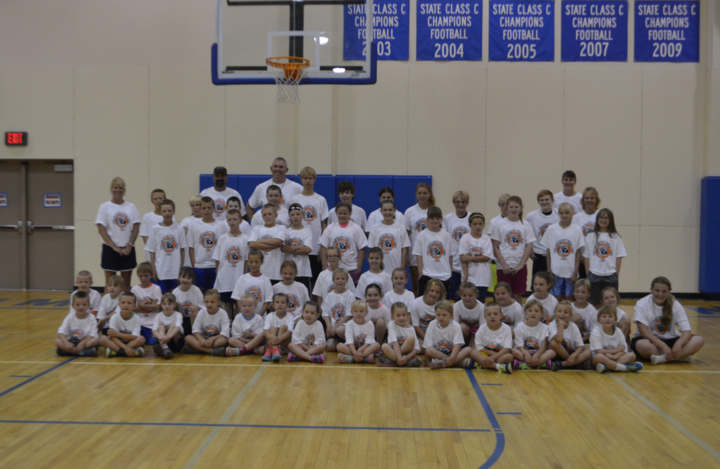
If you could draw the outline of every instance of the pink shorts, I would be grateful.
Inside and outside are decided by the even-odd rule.
[[[520,295],[524,295],[527,291],[527,266],[525,266],[514,275],[505,275],[502,269],[500,268],[497,269],[497,276],[498,282],[506,282],[510,284],[513,294]]]

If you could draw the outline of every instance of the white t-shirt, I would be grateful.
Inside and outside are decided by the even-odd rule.
[[[346,345],[350,345],[353,344],[356,350],[367,344],[371,344],[375,343],[375,328],[374,323],[368,320],[363,324],[357,324],[355,320],[351,320],[346,323],[345,335],[346,339]]]
[[[290,225],[289,216],[288,210],[281,206],[279,210],[277,210],[277,217],[275,221],[277,225],[281,225],[286,227]],[[261,210],[257,210],[252,218],[250,225],[251,229],[257,226],[263,226],[265,223],[263,219]]]
[[[231,331],[231,336],[238,338],[242,337],[249,341],[251,338],[245,335],[246,330],[255,335],[264,334],[264,321],[262,317],[254,313],[250,319],[246,319],[243,314],[237,314],[232,322]]]
[[[317,345],[326,345],[326,339],[324,330],[320,321],[318,319],[309,326],[302,318],[295,326],[292,337],[292,343],[299,345],[306,345],[310,347]]]
[[[159,286],[152,283],[148,288],[142,288],[139,284],[132,287],[131,292],[136,295],[136,305],[148,305],[152,304],[152,300],[156,300],[154,304],[159,305],[162,297],[162,292]],[[141,322],[141,326],[151,329],[153,325],[155,316],[159,313],[155,312],[151,312],[149,313],[136,313]]]
[[[580,330],[574,322],[570,321],[567,328],[564,329],[563,334],[563,345],[569,353],[572,353],[584,344]],[[558,334],[558,328],[557,321],[552,321],[549,326],[548,335],[549,340],[551,340]]]
[[[242,196],[235,190],[227,187],[222,191],[217,191],[214,186],[212,186],[203,190],[200,195],[204,197],[211,197],[214,201],[214,217],[218,220],[226,220],[227,200],[232,197],[237,197],[240,202],[240,208],[241,216],[246,216],[246,211]]]
[[[350,219],[350,221],[356,224],[365,232],[365,228],[367,223],[367,219],[365,210],[358,206],[353,203]],[[336,208],[331,208],[328,213],[328,225],[339,222],[336,213]]]
[[[423,343],[423,347],[427,349],[431,347],[444,353],[449,356],[452,352],[454,345],[464,345],[464,340],[461,327],[459,323],[452,321],[444,328],[440,326],[437,320],[432,320],[428,326]]]
[[[523,308],[521,304],[513,300],[511,304],[507,306],[501,306],[502,316],[502,322],[510,326],[514,330],[518,324],[522,323],[524,318],[524,312]]]
[[[547,253],[541,242],[549,226],[557,223],[561,220],[556,209],[552,209],[548,215],[544,214],[541,209],[539,209],[529,213],[525,219],[529,223],[533,230],[536,240],[533,246],[533,252],[539,255],[546,256]]]
[[[367,222],[365,226],[366,232],[371,232],[373,228],[384,220],[384,218],[381,212],[381,209],[377,209],[368,216]],[[405,229],[405,218],[402,212],[396,210],[394,218],[395,222]]]
[[[139,236],[148,238],[148,242],[150,242],[152,231],[153,228],[163,222],[163,215],[158,215],[153,212],[148,212],[143,216],[141,224],[139,231]],[[149,252],[153,251],[148,251],[146,245],[145,251],[145,255],[146,261],[150,262],[150,256]],[[174,215],[173,217],[173,225],[176,221]]]
[[[316,193],[310,196],[306,196],[301,193],[292,198],[288,206],[298,202],[303,208],[303,222],[305,227],[309,229],[312,235],[312,240],[310,244],[306,244],[312,248],[310,255],[318,255],[320,238],[322,233],[322,222],[328,218],[328,207],[326,199],[322,196]]]
[[[637,324],[643,324],[656,336],[663,339],[672,339],[680,336],[677,331],[681,333],[691,330],[685,310],[677,300],[673,301],[672,318],[669,328],[662,325],[662,317],[663,307],[654,303],[651,294],[637,301],[634,310],[633,322]],[[639,329],[635,331],[635,337],[640,337]]]
[[[349,271],[353,271],[357,269],[358,257],[359,250],[367,248],[367,239],[365,234],[360,226],[350,221],[347,226],[343,228],[337,223],[333,223],[328,226],[322,235],[320,241],[320,245],[326,248],[332,247],[336,247],[341,251],[342,255],[339,266]]]
[[[558,209],[559,205],[565,202],[569,203],[572,207],[574,214],[580,213],[582,211],[581,204],[582,198],[582,194],[577,192],[572,196],[565,196],[563,192],[561,191],[554,195],[553,208]]]
[[[572,277],[575,267],[576,256],[580,254],[580,250],[585,246],[585,239],[579,227],[575,225],[571,224],[565,229],[558,223],[548,227],[543,238],[538,244],[542,247],[545,252],[550,251],[552,273],[558,277],[568,279]]]
[[[206,339],[219,335],[221,335],[227,338],[230,337],[230,324],[228,316],[224,309],[219,308],[214,314],[210,314],[206,308],[202,308],[198,313],[192,327],[192,334],[199,333]]]
[[[205,223],[202,220],[191,225],[187,234],[187,241],[190,248],[194,250],[195,268],[206,269],[215,268],[215,262],[213,258],[214,250],[220,238],[227,231],[227,226],[224,221],[217,220],[211,223]]]
[[[189,234],[189,228],[195,223],[202,220],[202,217],[197,218],[191,215],[191,216],[186,217],[181,221],[180,225],[185,231],[186,237],[186,241]],[[190,259],[189,249],[186,249],[183,264],[183,266],[187,266],[192,267]],[[229,232],[229,226],[228,229]]]
[[[120,294],[113,299],[109,293],[102,297],[100,306],[97,311],[97,319],[99,320],[103,319],[117,310],[118,307]],[[108,327],[108,324],[105,324],[105,327]]]
[[[588,215],[585,211],[581,211],[577,213],[573,216],[572,223],[580,228],[582,232],[584,237],[593,232],[598,211],[596,209],[596,212],[592,214]]]
[[[351,310],[352,304],[355,300],[354,294],[348,290],[339,295],[335,290],[331,292],[324,297],[324,301],[322,307],[323,312],[322,315],[331,318],[331,325],[334,326],[342,321],[345,316],[351,315]]]
[[[171,292],[175,295],[178,305],[184,316],[189,316],[190,312],[190,307],[194,305],[202,308],[204,305],[203,295],[200,289],[196,285],[191,285],[188,291],[182,291],[178,286]]]
[[[281,282],[274,284],[273,287],[273,293],[286,293],[288,296],[288,306],[287,313],[296,319],[302,316],[303,307],[308,300],[309,302],[309,294],[307,288],[304,284],[297,282],[293,282],[293,284],[288,286]]]
[[[267,204],[266,192],[268,187],[272,185],[278,186],[281,190],[282,199],[281,200],[281,204],[286,210],[289,206],[289,201],[295,196],[303,191],[303,186],[289,179],[285,179],[284,183],[275,183],[272,178],[258,185],[253,192],[248,202],[249,206],[255,208]]]
[[[445,231],[434,233],[428,229],[419,234],[413,244],[412,255],[421,256],[423,264],[423,271],[421,274],[438,280],[445,281],[451,277],[452,271],[452,267],[450,257],[457,257],[457,247],[455,242],[449,233]]]
[[[112,329],[119,333],[132,335],[137,338],[141,333],[141,321],[137,314],[133,313],[129,320],[125,320],[119,311],[118,314],[114,314],[109,321],[109,329]]]
[[[249,272],[239,277],[231,294],[231,298],[235,300],[240,300],[243,295],[248,294],[255,296],[257,303],[254,313],[260,316],[264,303],[271,303],[274,292],[269,278],[261,273],[259,276],[255,277]]]
[[[595,307],[589,303],[585,308],[580,308],[575,305],[575,301],[572,304],[573,313],[576,313],[581,317],[579,327],[580,331],[583,336],[591,333],[595,327],[597,323],[597,311]]]
[[[175,311],[171,316],[167,316],[162,312],[156,315],[152,329],[154,331],[160,330],[161,325],[164,328],[163,331],[164,332],[168,330],[174,325],[180,330],[180,334],[183,334],[183,315],[179,312]]]
[[[499,250],[505,261],[510,268],[514,268],[519,266],[525,251],[526,245],[530,243],[534,243],[536,239],[532,228],[526,220],[522,221],[513,221],[506,218],[500,220],[493,226],[493,230],[491,234],[491,239],[499,242]]]
[[[67,314],[57,332],[59,334],[63,334],[73,345],[77,345],[83,340],[89,337],[98,337],[97,324],[97,318],[89,312],[86,318],[82,319],[78,319],[75,312],[71,312]]]
[[[155,268],[158,276],[158,280],[168,280],[177,279],[183,260],[181,254],[181,249],[188,249],[188,244],[186,238],[184,229],[178,224],[173,222],[172,226],[164,226],[160,224],[153,225],[148,236],[148,241],[145,246],[145,251],[155,254]]]
[[[520,322],[514,329],[515,337],[514,342],[515,348],[523,347],[529,352],[533,353],[539,351],[544,340],[548,338],[549,327],[545,324],[541,323],[534,327],[530,327],[524,322]]]
[[[401,295],[395,294],[394,290],[390,290],[384,295],[382,303],[386,305],[390,309],[394,303],[399,302],[403,302],[407,308],[415,299],[414,295],[411,291],[405,290]]]
[[[298,231],[290,227],[286,229],[285,246],[298,247],[303,246],[313,248],[313,235],[310,229],[304,227]],[[309,258],[309,254],[305,254],[299,255],[295,254],[283,253],[285,261],[290,260],[294,261],[297,266],[297,276],[302,277],[311,277],[312,275],[311,267]]]
[[[501,214],[497,216],[490,220],[489,224],[487,226],[487,233],[489,237],[491,235],[495,225],[496,225],[498,221],[502,220],[506,217],[503,217]]]
[[[89,306],[90,311],[98,312],[102,302],[102,298],[99,292],[93,289],[90,289],[88,294]],[[71,294],[70,299],[70,303],[69,312],[74,312],[74,308],[72,307],[73,301],[75,294],[80,290],[74,290]]]
[[[389,291],[393,290],[391,276],[383,270],[378,274],[367,271],[361,275],[355,293],[357,298],[365,300],[365,291],[368,285],[375,284],[379,285],[382,289],[381,298]]]
[[[241,233],[238,237],[232,236],[229,233],[225,233],[219,238],[217,246],[214,251],[212,259],[219,262],[214,288],[221,292],[228,292],[232,291],[238,279],[245,272],[245,264],[249,250],[248,243],[249,239],[246,235]]]
[[[134,204],[126,201],[122,204],[118,205],[110,201],[100,205],[96,218],[95,223],[105,227],[108,235],[115,245],[117,247],[123,248],[129,244],[131,235],[135,224],[141,224],[140,216]]]
[[[492,281],[491,262],[494,258],[492,242],[489,236],[485,235],[478,239],[474,238],[471,233],[463,236],[459,244],[458,251],[456,256],[459,262],[460,255],[470,255],[474,257],[485,256],[491,260],[487,262],[468,262],[468,281],[479,287],[489,287]]]
[[[612,336],[604,333],[602,326],[593,329],[590,338],[590,348],[593,353],[598,349],[610,350],[614,349],[621,345],[624,346],[625,353],[629,352],[627,344],[623,331],[618,327],[614,327]]]
[[[320,298],[325,298],[330,292],[335,291],[336,287],[332,280],[332,276],[333,272],[328,269],[322,271],[316,280],[314,285],[312,294]],[[354,295],[356,290],[352,277],[349,277],[345,288]]]
[[[276,312],[273,311],[265,316],[264,323],[264,327],[266,331],[273,327],[279,330],[282,326],[286,326],[289,331],[293,331],[294,327],[295,317],[287,312],[283,318],[278,317]]]
[[[616,273],[616,262],[617,258],[622,258],[626,256],[625,248],[621,237],[616,234],[611,237],[606,231],[599,234],[596,242],[596,233],[591,233],[585,237],[585,249],[583,249],[583,257],[590,259],[590,272],[599,276],[608,276]]]
[[[370,230],[368,238],[368,247],[380,247],[383,251],[383,257],[384,271],[391,275],[394,269],[401,267],[402,257],[402,250],[411,246],[407,231],[403,225],[396,221],[393,225],[385,225],[381,222],[374,225]]]
[[[414,327],[410,326],[406,327],[400,327],[393,319],[388,325],[388,338],[387,343],[392,345],[393,343],[397,342],[401,347],[408,338],[413,337],[415,341],[414,349],[418,352],[422,351],[420,341],[417,336]]]
[[[408,305],[408,309],[411,315],[412,325],[415,327],[420,327],[420,330],[427,331],[428,326],[435,318],[435,305],[427,305],[424,301],[424,297],[420,296],[414,300]]]
[[[475,308],[469,309],[464,305],[463,301],[460,300],[455,302],[453,309],[454,313],[452,318],[459,323],[464,323],[473,328],[478,328],[486,322],[484,317],[485,305],[477,300]]]
[[[536,297],[534,293],[528,297],[526,304],[531,300],[535,300],[542,304],[543,310],[543,314],[541,318],[540,317],[540,322],[544,324],[549,324],[553,321],[555,308],[558,304],[558,300],[554,296],[550,294],[544,299],[540,299]]]
[[[450,234],[455,244],[455,252],[458,252],[459,244],[463,236],[470,233],[469,218],[470,213],[468,211],[463,218],[458,217],[454,211],[444,216],[442,224],[442,229]],[[453,258],[453,264],[452,268],[454,272],[462,273],[462,268],[458,255]]]
[[[496,352],[506,348],[513,349],[512,328],[506,324],[502,323],[499,329],[494,331],[489,328],[487,324],[481,325],[475,336],[475,349],[479,351],[483,349],[487,349]]]
[[[366,319],[376,325],[378,319],[383,319],[386,326],[391,320],[391,314],[389,309],[385,304],[380,303],[378,309],[373,309],[368,303],[368,313]]]
[[[411,253],[416,243],[416,240],[419,234],[428,228],[427,213],[427,209],[424,210],[420,209],[418,204],[415,204],[407,209],[404,214],[405,220],[405,228],[410,234],[411,248],[410,263],[413,267],[417,265],[415,256]]]
[[[260,269],[262,273],[272,280],[282,280],[280,270],[283,260],[283,254],[280,247],[270,249],[263,249],[264,259]],[[273,239],[279,239],[284,243],[286,236],[286,227],[279,225],[270,228],[263,226],[254,226],[248,241],[250,242]]]
[[[238,228],[240,232],[244,234],[249,237],[251,233],[252,229],[251,225],[246,221],[245,220],[241,220]],[[225,219],[226,231],[226,232],[230,232],[231,231],[229,225]]]

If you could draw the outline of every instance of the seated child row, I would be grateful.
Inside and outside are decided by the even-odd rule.
[[[255,294],[243,292],[237,299],[240,312],[231,323],[222,307],[218,290],[208,290],[189,334],[183,334],[183,319],[176,296],[165,293],[160,302],[161,313],[154,315],[150,333],[156,339],[155,354],[169,358],[178,351],[226,356],[239,355],[249,352],[262,354],[265,361],[281,360],[281,347],[289,349],[288,361],[305,360],[323,364],[326,351],[339,351],[339,362],[374,362],[374,356],[384,355],[377,361],[384,366],[420,366],[422,362],[415,355],[424,354],[426,365],[432,368],[452,366],[493,368],[505,373],[532,367],[556,370],[573,366],[589,369],[593,363],[598,370],[637,371],[643,366],[634,362],[637,354],[655,364],[684,358],[698,351],[704,345],[701,337],[692,335],[683,309],[670,293],[670,281],[660,276],[652,282],[652,294],[637,302],[635,318],[638,328],[630,352],[621,329],[617,328],[618,308],[605,304],[593,317],[583,316],[578,321],[587,328],[590,320],[598,323],[585,338],[573,320],[573,306],[568,300],[557,303],[549,316],[540,300],[529,299],[524,309],[510,298],[508,285],[499,284],[495,294],[497,301],[484,305],[476,300],[475,286],[469,283],[461,285],[461,300],[454,305],[444,300],[445,292],[442,282],[430,280],[422,297],[412,300],[409,305],[399,301],[392,304],[392,313],[380,302],[381,289],[376,283],[366,286],[366,301],[357,300],[345,287],[349,279],[347,272],[339,267],[332,275],[337,289],[329,294],[322,311],[323,321],[317,321],[321,312],[317,302],[305,301],[302,309],[289,314],[289,295],[281,292],[272,294],[272,311],[263,318]],[[137,312],[138,299],[134,293],[119,294],[119,313],[111,314],[107,335],[98,336],[97,320],[90,313],[89,294],[79,290],[72,298],[73,310],[58,329],[57,354],[95,355],[99,344],[105,345],[107,358],[117,355],[143,356],[146,339],[141,316],[150,313]],[[584,347],[589,338],[590,351]],[[584,287],[579,280],[578,293]]]

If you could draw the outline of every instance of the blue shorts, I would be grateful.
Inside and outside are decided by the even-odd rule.
[[[153,345],[158,342],[157,341],[154,337],[153,335],[153,331],[149,328],[142,326],[141,327],[141,334],[145,339],[145,344],[148,345]]]
[[[572,296],[573,292],[573,285],[569,278],[564,278],[554,275],[555,282],[551,290],[551,294],[555,296],[564,296],[568,297]]]
[[[171,292],[177,287],[179,286],[179,283],[177,279],[169,279],[165,280],[157,280],[156,283],[161,289],[162,293]]]
[[[196,279],[195,285],[202,290],[213,289],[216,277],[216,268],[206,268],[204,269],[194,268]]]

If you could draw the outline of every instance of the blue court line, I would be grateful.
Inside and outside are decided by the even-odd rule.
[[[466,373],[484,410],[489,421],[494,431],[496,438],[496,444],[493,452],[488,459],[479,469],[488,469],[498,461],[504,450],[505,444],[505,438],[498,421],[471,370],[465,369]]]
[[[287,425],[260,425],[246,424],[184,423],[120,422],[101,422],[79,421],[43,421],[21,420],[0,420],[0,423],[31,424],[81,425],[133,426],[164,426],[175,427],[246,428],[277,429],[300,429],[323,430],[361,430],[384,431],[439,432],[458,432],[479,433],[492,432],[488,429],[458,429],[436,428],[416,428],[394,427],[357,427],[335,426],[309,426]]]
[[[497,412],[497,415],[522,415],[522,413],[518,412]]]
[[[16,389],[21,387],[35,380],[36,379],[41,377],[70,362],[80,357],[73,357],[52,367],[47,370],[24,381],[0,393],[0,398],[13,391]]]
[[[10,375],[11,378],[32,378],[32,376],[30,375]]]

